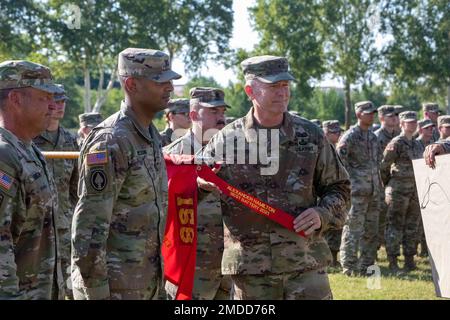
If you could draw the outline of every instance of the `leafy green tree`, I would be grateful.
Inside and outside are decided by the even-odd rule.
[[[345,0],[341,1],[325,0],[321,0],[322,16],[320,25],[324,38],[325,53],[329,67],[334,75],[342,79],[344,84],[345,98],[345,127],[348,128],[351,122],[353,111],[351,96],[351,86],[360,80],[364,80],[371,68],[374,57],[374,21],[370,18],[376,14],[377,10],[373,0]]]
[[[250,9],[250,14],[254,24],[254,28],[260,36],[261,40],[257,46],[254,54],[273,54],[287,57],[293,74],[297,80],[296,85],[293,86],[293,90],[298,92],[298,96],[304,101],[311,97],[313,90],[311,82],[319,80],[325,71],[322,41],[322,37],[320,31],[317,26],[320,15],[320,7],[316,1],[301,0],[257,0],[255,6]]]
[[[189,81],[185,84],[183,92],[183,96],[187,98],[189,97],[189,92],[191,88],[198,87],[210,87],[221,88],[221,87],[213,77],[197,76],[195,76]]]
[[[405,84],[412,90],[422,91],[421,95],[425,97],[447,96],[447,112],[450,113],[450,2],[446,0],[412,0],[406,1],[397,0],[383,1],[382,20],[382,32],[392,35],[393,38],[382,52],[387,61],[386,76],[393,76],[396,84]]]

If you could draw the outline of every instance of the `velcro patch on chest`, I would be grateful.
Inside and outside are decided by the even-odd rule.
[[[10,189],[14,181],[14,178],[13,178],[4,172],[0,170],[0,187],[7,191]]]
[[[99,165],[108,163],[108,160],[107,151],[98,151],[100,152],[96,152],[88,153],[86,157],[86,163],[88,166],[95,165]]]

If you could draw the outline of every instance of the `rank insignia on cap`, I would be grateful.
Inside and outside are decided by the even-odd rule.
[[[9,190],[11,187],[14,181],[14,179],[10,176],[8,175],[4,172],[0,170],[0,186],[7,190]]]
[[[86,161],[87,165],[93,165],[106,164],[108,161],[107,155],[107,151],[103,151],[99,152],[87,153]]]

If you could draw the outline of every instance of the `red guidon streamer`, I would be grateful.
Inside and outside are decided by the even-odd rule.
[[[206,165],[198,165],[192,164],[194,157],[190,155],[165,155],[168,176],[169,200],[165,234],[162,249],[162,253],[164,260],[164,275],[167,280],[179,287],[175,299],[180,300],[186,300],[191,299],[194,280],[197,238],[197,176],[217,185],[221,192],[255,212],[262,215],[295,233],[293,226],[294,217],[282,210],[276,208],[232,186],[221,179]],[[305,237],[304,231],[300,231],[298,235]]]
[[[260,200],[232,186],[221,179],[207,166],[203,165],[197,172],[200,177],[217,185],[222,192],[224,194],[232,198],[255,212],[264,216],[273,221],[294,232],[293,223],[295,217],[282,210],[273,207],[267,203]],[[303,237],[305,237],[304,231],[297,232],[297,234]]]
[[[178,287],[175,300],[187,300],[192,299],[192,293],[194,278],[196,259],[197,231],[197,167],[194,165],[176,165],[169,157],[165,157],[167,169],[169,194],[168,197],[168,211],[164,238],[162,248],[162,254],[164,261],[164,275],[166,279]]]

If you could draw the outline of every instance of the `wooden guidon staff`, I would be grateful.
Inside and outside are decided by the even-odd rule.
[[[78,159],[80,152],[74,151],[76,152],[60,151],[43,151],[42,153],[46,159]]]

